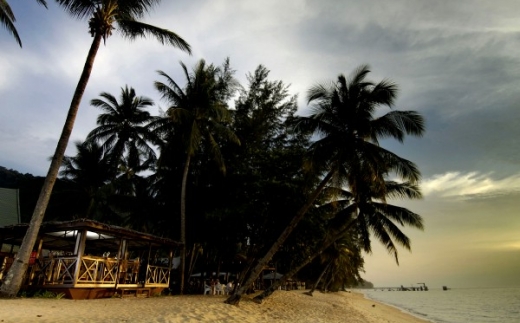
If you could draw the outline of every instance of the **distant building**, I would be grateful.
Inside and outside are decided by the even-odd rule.
[[[0,188],[0,227],[11,225],[19,224],[21,221],[20,215],[19,200],[19,190],[15,189]]]

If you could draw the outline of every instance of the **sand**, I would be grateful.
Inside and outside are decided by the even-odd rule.
[[[144,298],[129,297],[92,300],[44,299],[33,298],[5,300],[0,299],[0,322],[9,323],[38,322],[42,323],[99,322],[107,323],[118,322],[156,323],[177,322],[185,323],[206,322],[239,322],[243,323],[262,322],[272,322],[333,323],[337,322],[362,323],[422,323],[426,322],[388,306],[364,298],[361,294],[348,292],[326,293],[315,292],[313,297],[303,295],[301,291],[277,291],[261,305],[254,303],[247,297],[243,298],[239,306],[232,306],[223,303],[225,296],[167,296]]]

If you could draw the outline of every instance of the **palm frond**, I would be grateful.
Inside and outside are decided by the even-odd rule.
[[[363,82],[368,73],[370,73],[370,66],[366,64],[360,66],[356,68],[352,74],[351,74],[348,82],[350,85],[354,85],[358,84],[361,85],[366,84]],[[344,79],[344,76],[343,78],[341,74],[339,78],[340,79]],[[346,81],[345,84],[346,86]]]
[[[0,22],[15,39],[19,45],[21,47],[22,47],[22,43],[19,35],[14,24],[16,20],[13,12],[6,0],[0,0]]]
[[[371,104],[376,104],[385,105],[389,107],[392,107],[397,96],[398,92],[398,88],[397,84],[389,80],[385,79],[378,83],[371,89],[370,94],[368,98]]]
[[[162,1],[160,0],[117,0],[119,9],[124,15],[128,15],[137,18],[141,18],[152,9]]]
[[[392,198],[399,198],[418,199],[422,199],[422,194],[419,185],[412,183],[408,182],[404,182],[400,183],[392,181],[386,181],[385,184],[387,197]]]
[[[37,2],[38,3],[46,8],[47,8],[47,4],[45,0],[36,0]]]
[[[406,225],[420,230],[424,230],[424,226],[423,219],[420,215],[413,212],[403,207],[388,204],[378,203],[373,203],[373,204],[381,215],[383,215],[388,219],[390,219],[398,223],[402,226]]]
[[[170,45],[188,53],[191,54],[191,47],[187,42],[174,32],[166,29],[161,28],[151,25],[134,20],[128,19],[121,19],[117,21],[120,28],[119,30],[121,34],[125,37],[133,40],[139,37],[146,38],[147,36],[151,36],[157,39],[161,44],[165,44]]]
[[[90,18],[96,10],[97,5],[99,5],[99,1],[87,0],[55,0],[67,12],[72,16],[76,18],[81,19]]]

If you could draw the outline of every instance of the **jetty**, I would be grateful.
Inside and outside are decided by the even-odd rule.
[[[427,291],[429,290],[425,283],[416,283],[421,286],[417,286],[405,287],[402,285],[398,287],[380,287],[374,288],[375,291],[379,290],[384,291]]]

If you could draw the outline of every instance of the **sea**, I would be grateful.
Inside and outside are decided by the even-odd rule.
[[[431,289],[427,291],[391,291],[378,289],[360,290],[367,298],[392,306],[417,317],[435,323],[520,323],[520,287],[513,288],[452,288],[447,290],[437,289]]]

